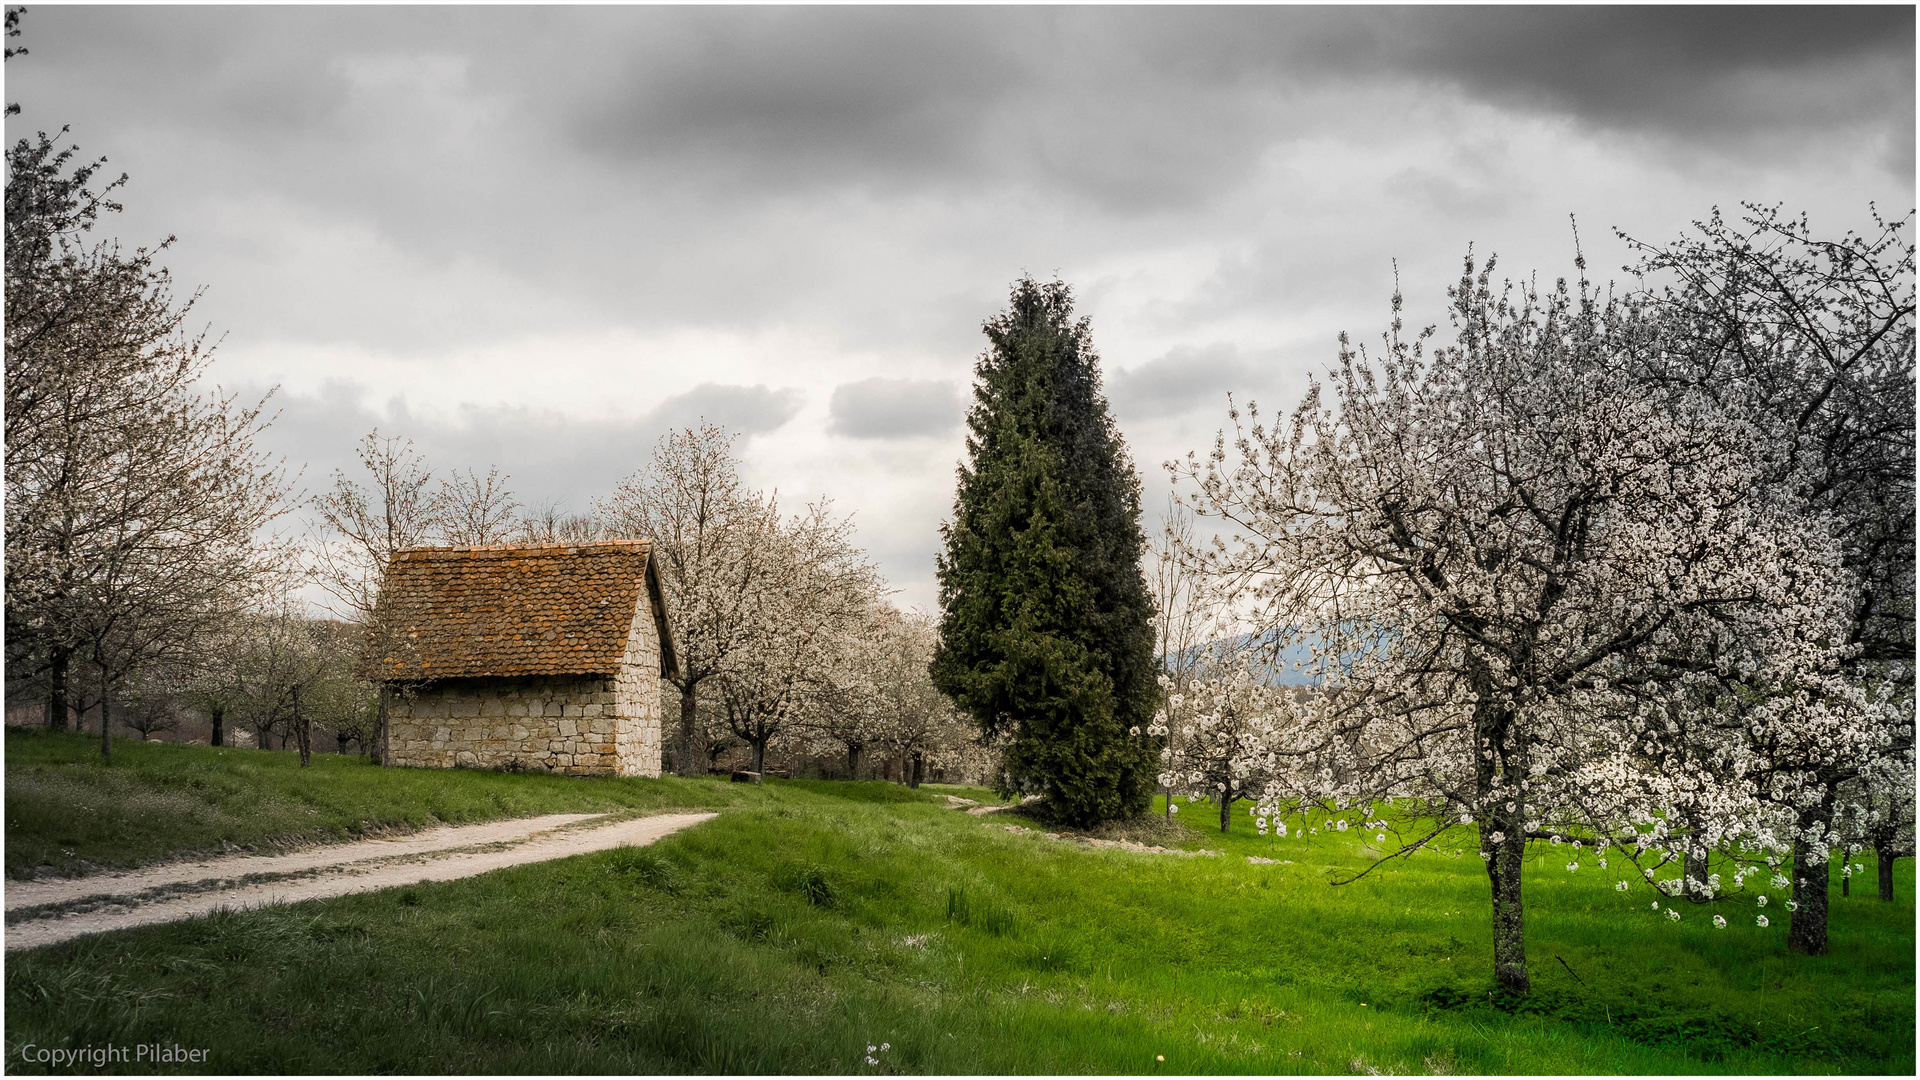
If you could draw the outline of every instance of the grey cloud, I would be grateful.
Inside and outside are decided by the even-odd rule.
[[[1914,17],[1911,7],[1650,7],[1094,9],[949,8],[161,9],[36,9],[27,21],[34,56],[8,67],[9,82],[30,109],[50,67],[82,68],[149,122],[180,122],[182,108],[278,143],[300,132],[324,137],[340,158],[330,169],[377,183],[390,162],[354,160],[359,128],[344,67],[374,59],[451,58],[483,114],[471,133],[497,161],[540,151],[547,133],[559,132],[573,153],[647,171],[639,197],[677,192],[787,192],[817,182],[969,190],[985,182],[1053,182],[1132,213],[1186,204],[1235,180],[1290,123],[1263,102],[1315,85],[1442,80],[1485,98],[1567,112],[1597,123],[1684,133],[1867,121],[1911,129]],[[447,175],[428,170],[428,186],[444,187]],[[439,219],[430,200],[419,200],[429,222]]]
[[[590,101],[571,124],[575,139],[590,151],[629,157],[696,156],[782,160],[789,181],[821,173],[872,177],[875,171],[925,174],[959,165],[979,113],[1030,86],[1034,74],[993,35],[995,21],[958,9],[785,9],[743,13],[709,9],[648,18],[650,33],[629,39],[610,61],[613,86],[593,78]],[[1033,21],[1017,11],[1009,20],[1016,26]]]
[[[711,9],[667,16],[650,45],[627,41],[621,93],[596,93],[574,133],[590,153],[696,155],[720,162],[724,181],[753,183],[773,161],[784,184],[858,176],[865,185],[891,176],[937,185],[1013,179],[1053,181],[1134,214],[1187,203],[1233,181],[1288,124],[1261,100],[1318,85],[1438,80],[1497,103],[1545,109],[1616,128],[1727,138],[1765,127],[1868,123],[1911,128],[1914,22],[1911,8],[1677,7],[1434,8],[1024,9]]]
[[[800,392],[791,388],[771,389],[764,385],[746,386],[703,383],[684,393],[665,400],[648,414],[647,424],[668,429],[695,427],[706,421],[747,436],[770,432],[782,426],[798,412],[803,399]]]
[[[930,191],[970,197],[995,189],[1047,185],[1112,213],[1133,214],[1191,204],[1239,180],[1258,158],[1259,94],[1242,94],[1201,65],[1166,72],[1138,63],[1141,45],[1156,29],[1129,13],[923,7],[902,9],[780,9],[748,17],[722,8],[681,13],[618,61],[613,92],[595,79],[571,112],[574,145],[591,157],[613,157],[630,164],[674,163],[661,182],[674,185],[691,164],[701,183],[730,191],[761,189],[772,175],[786,192],[834,184],[869,192]]]
[[[1031,256],[1052,266],[1163,228],[1236,192],[1275,149],[1310,135],[1342,139],[1376,126],[1412,86],[1442,83],[1497,104],[1571,116],[1583,123],[1717,144],[1756,159],[1835,150],[1832,130],[1858,131],[1905,187],[1913,150],[1913,15],[1909,8],[724,8],[53,8],[28,15],[29,56],[8,63],[8,95],[28,108],[9,128],[74,121],[77,141],[134,173],[123,234],[138,242],[180,232],[173,262],[183,282],[213,285],[203,312],[237,337],[401,343],[416,354],[551,327],[710,325],[750,328],[814,319],[845,340],[931,343],[975,317],[928,319],[953,288],[914,274],[827,304],[822,294],[870,273],[903,232],[938,252],[950,280]],[[1403,185],[1444,212],[1488,206],[1489,190],[1448,175],[1448,162],[1433,175],[1403,173]],[[367,237],[289,271],[276,228],[296,219],[311,236]]]
[[[1913,116],[1914,10],[1909,6],[1845,7],[1641,6],[1637,7],[1461,8],[1381,11],[1382,57],[1442,76],[1481,96],[1553,108],[1606,124],[1723,136],[1764,126],[1892,121]]]
[[[1106,381],[1108,397],[1121,420],[1157,418],[1176,415],[1204,407],[1223,411],[1227,394],[1233,393],[1244,399],[1247,393],[1266,387],[1271,380],[1270,366],[1243,357],[1236,346],[1224,342],[1203,347],[1181,346],[1152,361],[1111,372]]]
[[[1456,221],[1475,222],[1487,219],[1512,202],[1516,195],[1505,188],[1470,177],[1419,167],[1408,167],[1386,178],[1382,183],[1382,191],[1394,197],[1412,201]]]
[[[670,431],[707,420],[749,438],[774,430],[789,420],[799,404],[795,391],[708,383],[666,400],[645,415],[631,420],[583,420],[546,410],[506,406],[463,406],[451,421],[417,416],[398,398],[379,407],[367,401],[360,386],[336,380],[314,395],[276,394],[269,409],[279,413],[261,443],[284,460],[308,491],[324,490],[334,469],[354,470],[354,447],[369,430],[410,439],[440,476],[457,469],[497,467],[512,477],[508,484],[522,503],[531,506],[551,502],[582,512],[649,460],[657,441]]]
[[[875,439],[907,438],[943,434],[958,426],[963,411],[957,386],[947,381],[875,378],[839,385],[830,400],[830,431],[856,438]]]

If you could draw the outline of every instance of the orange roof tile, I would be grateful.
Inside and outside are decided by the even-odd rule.
[[[629,627],[639,605],[649,601],[660,637],[664,672],[675,667],[663,597],[647,541],[627,540],[596,543],[403,549],[392,554],[381,595],[382,624],[390,633],[374,635],[367,660],[368,673],[379,682],[462,677],[615,673],[624,654]]]

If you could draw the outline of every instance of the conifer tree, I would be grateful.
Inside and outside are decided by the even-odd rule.
[[[970,461],[961,467],[953,521],[942,528],[946,546],[938,561],[942,636],[931,668],[935,680],[990,735],[1011,732],[1002,784],[1011,790],[1043,793],[1049,814],[1066,824],[1083,825],[1140,813],[1153,795],[1154,771],[1141,733],[1152,719],[1156,690],[1152,648],[1152,605],[1141,568],[1140,487],[1128,454],[1106,406],[1087,320],[1072,321],[1072,292],[1064,282],[1039,283],[1025,277],[1014,285],[1008,310],[983,325],[990,345],[976,365],[975,401],[968,415]]]

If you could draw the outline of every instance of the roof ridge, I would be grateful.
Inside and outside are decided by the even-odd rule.
[[[588,554],[597,552],[634,551],[650,550],[651,540],[626,538],[579,543],[561,542],[439,546],[415,546],[396,549],[392,553],[395,558],[405,556],[430,558],[435,556],[533,554]]]

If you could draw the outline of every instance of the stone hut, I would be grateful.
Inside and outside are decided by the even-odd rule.
[[[580,775],[658,776],[661,769],[661,678],[677,667],[668,617],[649,542],[628,540],[599,543],[402,549],[393,554],[384,579],[380,628],[370,637],[366,668],[382,688],[387,717],[382,759],[385,765],[525,769]]]

